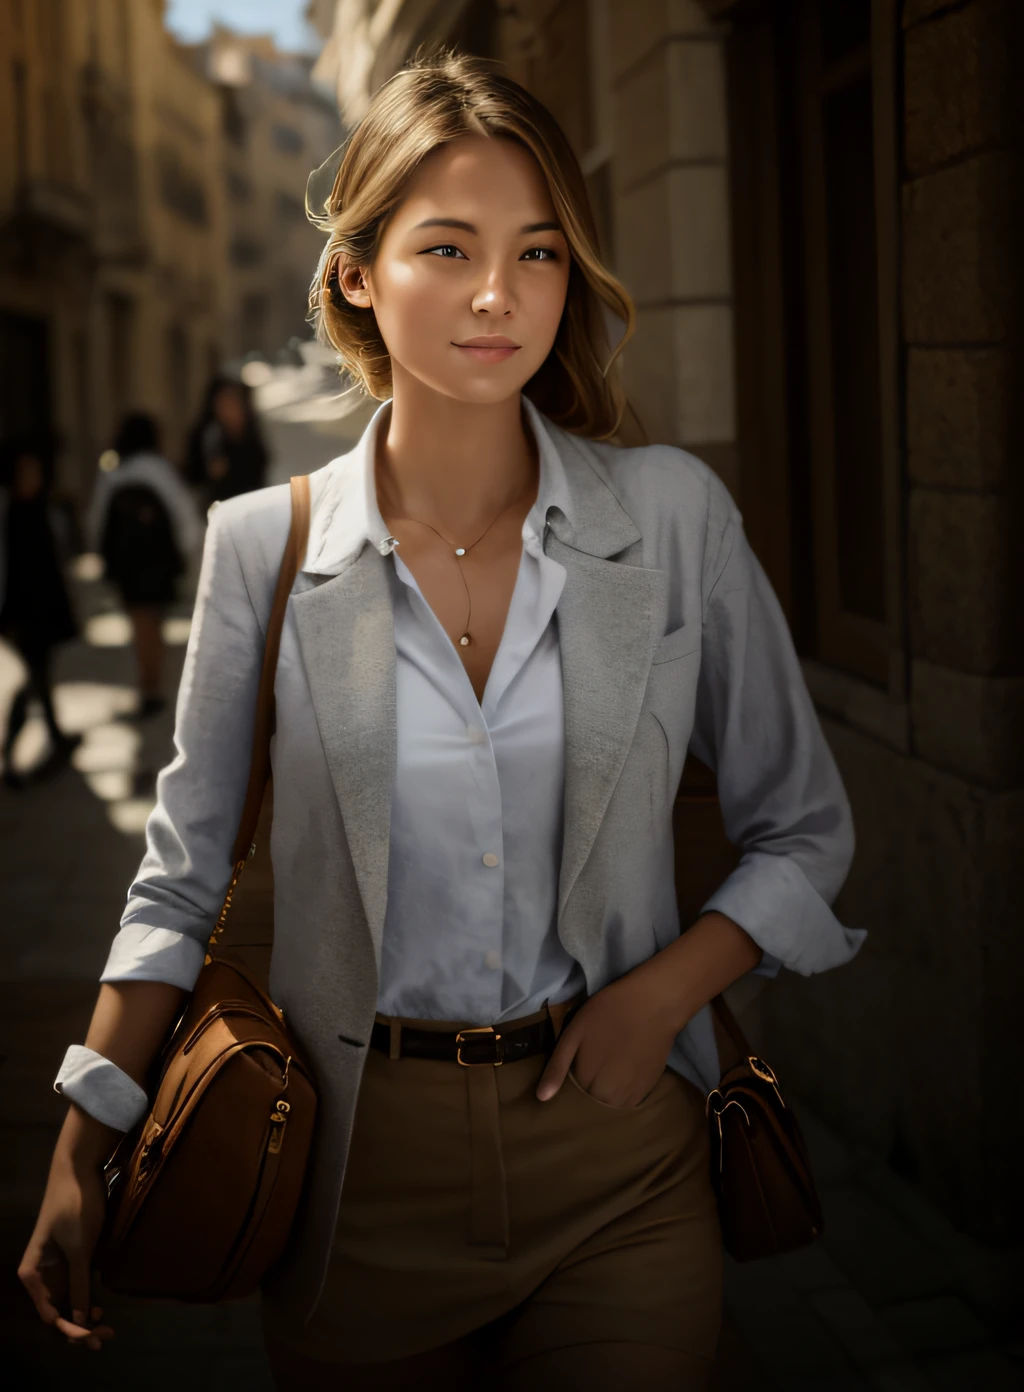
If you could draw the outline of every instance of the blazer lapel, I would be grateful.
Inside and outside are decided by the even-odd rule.
[[[561,654],[565,728],[565,779],[563,848],[557,907],[560,936],[567,902],[589,857],[634,737],[645,693],[654,646],[663,629],[668,580],[663,572],[608,558],[637,549],[641,534],[616,499],[597,456],[584,442],[531,414],[560,459],[565,502],[551,513],[544,551],[566,569],[566,581],[556,610]],[[579,959],[581,952],[563,938],[566,947]]]
[[[551,538],[546,552],[566,568],[567,578],[557,609],[562,667],[565,732],[564,838],[558,897],[558,919],[560,926],[568,899],[588,858],[634,737],[648,679],[651,656],[660,621],[665,578],[663,573],[620,564],[582,553]]]
[[[379,965],[387,896],[391,801],[396,759],[395,662],[393,612],[384,558],[367,544],[340,573],[292,596],[301,652],[323,747],[341,811],[358,886]]]

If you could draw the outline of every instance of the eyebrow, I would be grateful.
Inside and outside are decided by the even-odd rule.
[[[472,224],[461,220],[445,218],[431,218],[418,224],[411,230],[417,230],[430,226],[447,227],[462,230],[474,235],[478,235],[478,229]],[[520,235],[548,231],[561,231],[560,223],[552,221],[545,221],[526,225],[520,229]]]

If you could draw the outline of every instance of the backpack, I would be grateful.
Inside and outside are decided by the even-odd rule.
[[[144,484],[132,483],[115,489],[108,508],[102,541],[102,552],[108,575],[113,579],[130,581],[144,574],[177,577],[183,574],[186,567],[175,539],[168,511],[155,491]]]

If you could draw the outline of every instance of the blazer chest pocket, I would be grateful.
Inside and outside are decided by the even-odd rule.
[[[668,633],[660,640],[653,655],[652,666],[658,666],[662,664],[672,662],[697,650],[700,646],[701,636],[699,628],[691,623],[680,627]]]

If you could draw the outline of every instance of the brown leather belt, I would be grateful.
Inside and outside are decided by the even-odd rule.
[[[463,1066],[495,1066],[524,1059],[539,1054],[550,1055],[557,1036],[550,1016],[539,1021],[519,1027],[491,1026],[466,1028],[456,1031],[438,1031],[401,1025],[397,1056],[456,1062]],[[372,1047],[391,1056],[392,1025],[378,1020],[373,1026],[370,1043]],[[574,1011],[565,1015],[563,1028]]]

